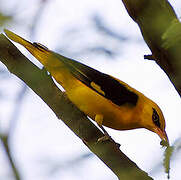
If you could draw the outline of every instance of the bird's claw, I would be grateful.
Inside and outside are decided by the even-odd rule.
[[[114,143],[117,147],[118,149],[120,146],[120,144],[115,142],[111,137],[112,136],[110,136],[106,134],[105,135],[101,137],[96,141],[99,142],[110,141]]]

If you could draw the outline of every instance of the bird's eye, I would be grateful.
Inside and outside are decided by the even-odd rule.
[[[154,124],[160,128],[160,125],[159,116],[157,112],[154,108],[152,108],[153,110],[152,119]]]

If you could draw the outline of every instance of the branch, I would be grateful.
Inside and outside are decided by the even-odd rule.
[[[9,145],[11,141],[11,136],[12,138],[15,131],[17,124],[17,122],[21,107],[22,103],[27,87],[28,86],[23,85],[22,89],[21,90],[18,94],[15,104],[15,105],[11,118],[10,117],[9,127],[6,133],[2,134],[0,132],[0,141],[2,142],[2,146],[5,151],[6,155],[12,170],[14,176],[16,180],[20,180],[21,178],[19,169],[16,165],[14,161],[12,156],[11,155],[11,149]]]
[[[20,180],[21,179],[20,176],[19,172],[15,164],[11,155],[8,143],[8,138],[10,138],[6,135],[0,135],[0,139],[1,141],[6,154],[12,170],[14,176],[16,180]]]
[[[181,73],[180,53],[181,51],[181,24],[178,19],[172,7],[167,0],[122,0],[128,12],[131,17],[138,25],[142,33],[144,39],[152,52],[152,57],[156,62],[164,71],[168,76],[172,82],[181,97],[181,79],[180,81]]]
[[[117,148],[116,144],[110,141],[97,142],[98,139],[104,135],[92,122],[88,120],[86,116],[75,107],[57,87],[54,83],[50,76],[43,70],[41,70],[29,61],[3,34],[0,34],[0,58],[2,62],[8,69],[12,73],[21,79],[51,108],[58,118],[62,120],[80,139],[82,139],[86,146],[104,162],[116,175],[120,179],[141,179],[148,180],[152,179],[124,154]]]

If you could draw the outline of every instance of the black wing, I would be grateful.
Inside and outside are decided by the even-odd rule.
[[[68,67],[76,78],[101,95],[110,100],[117,105],[120,106],[127,103],[132,105],[135,106],[138,100],[138,95],[131,91],[125,86],[115,79],[108,75],[94,69],[81,63],[71,59],[64,57],[60,55],[59,57]]]

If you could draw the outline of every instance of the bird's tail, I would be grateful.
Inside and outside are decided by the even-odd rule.
[[[21,44],[23,46],[36,58],[37,58],[45,67],[51,58],[53,53],[44,46],[38,43],[32,43],[26,40],[14,33],[6,29],[4,29],[4,31],[8,38],[9,38],[15,42]]]
[[[74,72],[76,72],[79,74],[70,62],[74,60],[72,60],[56,53],[50,50],[44,46],[39,43],[32,43],[26,40],[12,32],[6,29],[4,31],[8,38],[9,38],[15,42],[20,44],[26,48],[37,60],[41,62],[44,66],[51,74],[56,80],[58,83],[62,85],[65,89],[71,87],[73,87],[75,83],[73,82],[77,82],[77,81],[75,77]]]

